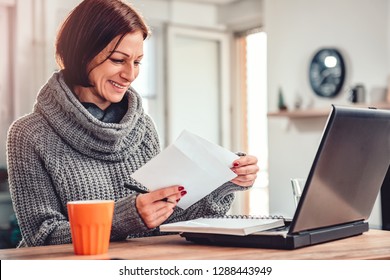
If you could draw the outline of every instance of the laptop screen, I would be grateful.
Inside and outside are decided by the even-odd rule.
[[[333,106],[323,133],[319,147],[307,179],[306,184],[293,219],[289,232],[293,233],[368,219],[371,212],[390,163],[390,111],[386,110]]]

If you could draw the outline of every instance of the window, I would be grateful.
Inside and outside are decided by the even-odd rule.
[[[243,136],[241,140],[243,148],[250,154],[257,156],[260,169],[255,185],[250,191],[246,193],[244,205],[244,212],[248,214],[264,215],[268,215],[269,211],[268,202],[268,149],[267,114],[267,37],[265,32],[261,32],[257,30],[237,37],[239,60],[239,66],[241,110],[242,119],[241,122]]]

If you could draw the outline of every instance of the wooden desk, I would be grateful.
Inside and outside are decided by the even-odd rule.
[[[164,236],[132,239],[120,242],[111,242],[108,254],[103,255],[87,256],[76,256],[73,252],[72,244],[13,249],[6,249],[0,250],[0,260],[35,259],[57,259],[61,260],[70,259],[117,259],[150,260],[207,260],[211,259],[224,260],[244,260],[263,259],[268,260],[277,259],[281,260],[296,259],[304,260],[313,259],[320,260],[331,259],[335,260],[346,259],[350,260],[359,259],[390,259],[390,231],[372,230],[361,235],[317,245],[294,250],[278,250],[251,248],[240,248],[198,245],[189,242],[177,235]]]

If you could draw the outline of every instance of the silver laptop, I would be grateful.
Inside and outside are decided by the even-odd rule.
[[[318,149],[304,188],[302,195],[291,223],[287,222],[286,228],[280,228],[244,236],[232,236],[217,234],[180,233],[189,241],[206,244],[285,249],[293,249],[361,234],[369,229],[367,220],[369,217],[390,164],[390,110],[383,110],[372,108],[363,108],[332,106]]]

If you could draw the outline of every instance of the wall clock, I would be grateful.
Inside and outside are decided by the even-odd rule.
[[[337,95],[340,91],[343,85],[344,80],[345,76],[345,65],[342,56],[339,51],[333,48],[325,48],[319,50],[314,56],[310,62],[309,77],[311,87],[316,94],[322,97],[333,97]]]

